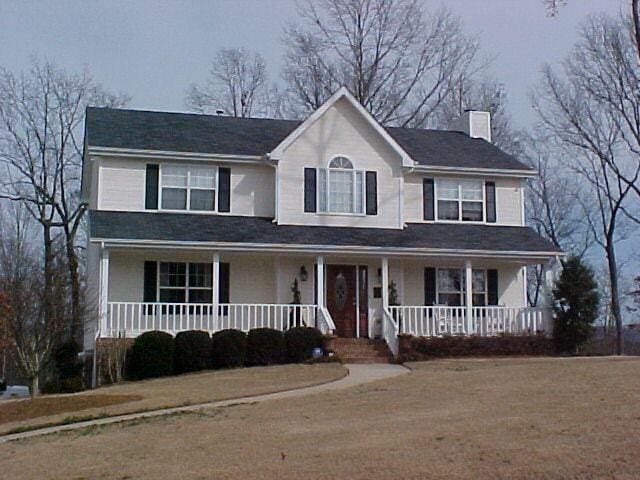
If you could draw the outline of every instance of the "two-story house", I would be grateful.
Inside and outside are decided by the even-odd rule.
[[[172,333],[189,329],[218,330],[226,328],[248,329],[263,326],[285,329],[294,324],[312,325],[345,337],[382,337],[396,354],[398,332],[437,336],[443,333],[483,334],[534,331],[545,327],[544,309],[526,307],[526,267],[533,264],[547,264],[562,253],[524,224],[525,181],[536,172],[491,144],[490,116],[485,112],[466,112],[451,131],[381,127],[343,87],[303,122],[294,121],[95,108],[87,110],[83,178],[83,200],[89,203],[88,290],[96,312],[86,323],[85,350],[92,350],[98,339],[159,329]],[[299,286],[301,305],[292,306],[294,282]]]

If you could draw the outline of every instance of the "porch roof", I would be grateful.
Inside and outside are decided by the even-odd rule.
[[[328,250],[351,249],[358,251],[375,250],[412,253],[438,252],[447,253],[465,252],[469,253],[540,257],[562,255],[561,251],[529,227],[464,224],[444,224],[410,223],[404,230],[371,228],[314,226],[276,225],[270,218],[241,216],[140,212],[93,211],[89,212],[91,240],[120,243],[169,244],[187,244],[228,248],[266,248],[278,246],[310,250]]]

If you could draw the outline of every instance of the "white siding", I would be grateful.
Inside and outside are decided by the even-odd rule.
[[[145,173],[146,165],[145,161],[137,159],[122,159],[104,158],[100,160],[100,171],[99,188],[92,185],[92,195],[99,190],[101,199],[97,204],[99,209],[105,210],[128,211],[145,211]],[[231,171],[231,215],[273,217],[275,213],[275,168],[266,165],[244,164],[232,164],[214,164],[228,166]]]
[[[331,107],[294,142],[287,149],[278,165],[279,187],[278,223],[283,224],[399,228],[400,210],[399,186],[402,177],[400,156],[390,148],[383,138],[368,124],[348,101],[342,99]],[[349,157],[356,170],[375,170],[377,174],[378,202],[378,216],[359,216],[304,213],[304,167],[326,167],[332,158],[339,155]]]
[[[496,224],[505,225],[522,225],[522,195],[523,181],[519,179],[493,178],[486,178],[485,181],[494,181],[496,185],[496,207],[497,219]],[[423,178],[435,178],[436,180],[444,177],[440,175],[429,175],[413,173],[405,175],[404,188],[404,219],[406,223],[417,222],[423,222]],[[447,176],[443,178],[454,178],[451,176]]]

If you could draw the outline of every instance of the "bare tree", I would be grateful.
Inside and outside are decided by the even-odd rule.
[[[461,78],[472,74],[477,60],[478,41],[463,34],[461,21],[446,10],[439,10],[430,15],[425,15],[416,0],[305,0],[299,4],[300,23],[289,25],[285,30],[283,42],[287,49],[283,73],[291,110],[302,116],[316,109],[341,85],[345,85],[362,105],[383,125],[391,125],[421,127],[430,125],[431,117]]]
[[[274,91],[268,86],[268,77],[264,58],[258,53],[253,53],[243,48],[220,49],[216,54],[209,71],[209,76],[203,85],[192,84],[187,90],[186,101],[186,106],[197,113],[214,114],[221,110],[226,114],[236,117],[265,116],[274,116],[270,107],[274,101],[273,97]]]
[[[85,71],[77,75],[66,73],[50,63],[33,60],[31,71],[18,75],[0,67],[0,161],[6,173],[6,179],[0,182],[0,197],[23,203],[31,215],[41,225],[44,251],[45,316],[49,314],[52,302],[50,281],[52,277],[53,247],[57,229],[62,231],[72,297],[71,335],[78,336],[82,322],[81,301],[81,287],[76,240],[87,205],[80,201],[80,178],[82,154],[82,126],[86,106],[120,106],[127,101],[126,97],[107,94]]]
[[[624,136],[614,113],[586,91],[581,78],[582,72],[576,68],[576,53],[565,63],[564,74],[567,79],[561,79],[549,66],[544,69],[543,86],[536,96],[538,113],[548,132],[566,147],[569,168],[590,186],[575,197],[583,212],[583,217],[592,233],[596,243],[602,247],[606,256],[609,279],[611,312],[616,324],[616,352],[622,353],[622,318],[618,280],[618,263],[616,246],[618,241],[625,238],[624,224],[628,216],[630,201],[633,190],[631,183],[624,182],[619,172],[627,172],[629,168],[633,169],[633,159],[623,140]]]

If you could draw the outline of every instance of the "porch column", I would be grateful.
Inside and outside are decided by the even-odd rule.
[[[381,262],[382,284],[382,302],[384,310],[388,309],[389,305],[389,281],[388,262],[388,258],[384,257]]]
[[[472,272],[472,264],[470,260],[465,261],[465,286],[466,304],[467,330],[467,334],[471,334],[473,327],[473,302],[472,279],[473,281]]]
[[[220,262],[219,253],[215,252],[213,255],[212,272],[212,298],[213,320],[213,327],[214,331],[219,331],[219,264]]]
[[[99,293],[100,291],[99,304],[98,335],[103,334],[106,336],[106,331],[108,315],[108,293],[109,271],[109,250],[103,246],[102,248],[100,264],[100,282]]]
[[[318,256],[316,260],[316,266],[317,264],[316,273],[317,271],[316,279],[317,303],[318,307],[325,307],[325,292],[324,277],[325,279],[324,270],[324,256]]]

